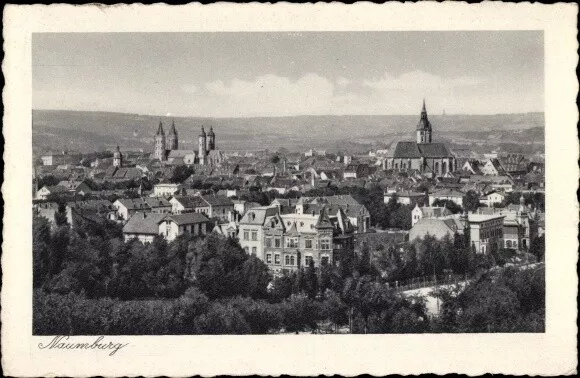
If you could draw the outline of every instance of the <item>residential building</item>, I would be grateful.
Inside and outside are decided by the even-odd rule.
[[[142,212],[136,212],[123,227],[123,231],[124,239],[126,242],[132,239],[137,239],[143,243],[150,243],[153,241],[154,237],[160,234],[159,222],[163,220],[167,214]]]
[[[420,207],[416,204],[411,213],[412,221],[412,226],[419,222],[422,218],[439,218],[448,216],[452,214],[450,210],[445,207],[432,207],[428,206]]]
[[[494,249],[498,249],[504,247],[503,236],[503,231],[504,215],[498,214],[475,214],[471,213],[467,215],[470,229],[470,236],[471,246],[475,251],[477,253],[489,253]]]
[[[278,222],[281,222],[277,207],[267,206],[269,207],[255,207],[247,210],[238,224],[239,229],[238,236],[240,244],[245,251],[249,254],[255,255],[262,260],[265,261],[264,250],[264,225],[267,219],[277,216]]]
[[[141,198],[119,198],[112,204],[116,210],[119,220],[128,221],[137,211],[146,212],[151,212],[151,208],[149,204],[145,200]]]
[[[493,207],[502,203],[506,196],[499,192],[495,191],[492,191],[480,197],[479,202],[483,205],[487,206],[488,207]]]
[[[174,195],[179,192],[183,187],[183,185],[175,183],[160,183],[153,186],[153,191],[152,196],[155,197],[169,197]]]
[[[77,180],[68,180],[64,181],[61,181],[56,185],[64,187],[71,193],[84,195],[90,193],[91,189],[86,182]]]
[[[444,188],[444,189],[437,190],[429,194],[429,206],[433,206],[434,202],[438,200],[445,200],[453,202],[459,206],[463,206],[463,201],[464,193],[456,190]]]
[[[211,232],[211,221],[204,214],[198,213],[185,213],[183,214],[177,214],[167,215],[162,219],[158,221],[159,227],[159,232],[167,241],[172,241],[180,235],[187,233],[196,236],[202,236]]]
[[[397,203],[410,206],[414,206],[418,204],[422,206],[427,204],[425,203],[428,202],[427,196],[425,193],[409,191],[405,190],[406,191],[388,192],[384,193],[384,203],[388,204],[392,197],[396,199]]]
[[[68,194],[69,192],[67,188],[63,186],[59,185],[56,185],[52,186],[45,186],[40,189],[36,192],[36,199],[43,200],[45,200],[49,198],[49,196],[53,195],[64,194]]]

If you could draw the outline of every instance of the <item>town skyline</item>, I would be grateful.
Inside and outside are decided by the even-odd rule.
[[[513,31],[509,32],[431,32],[217,33],[111,33],[37,34],[33,35],[33,109],[100,111],[160,116],[224,118],[274,117],[313,115],[413,115],[424,98],[432,114],[511,114],[543,111],[543,35],[541,31]]]

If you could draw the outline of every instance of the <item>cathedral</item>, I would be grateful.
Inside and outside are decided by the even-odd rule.
[[[433,130],[426,111],[425,101],[424,100],[420,118],[416,128],[416,141],[402,141],[392,145],[383,163],[383,169],[399,171],[417,171],[423,174],[434,176],[441,176],[456,170],[456,161],[455,157],[448,149],[444,143],[432,143]]]
[[[170,132],[166,135],[161,121],[154,139],[154,146],[153,159],[157,159],[162,162],[192,165],[216,166],[222,163],[223,159],[223,154],[220,150],[216,150],[215,134],[212,126],[206,135],[203,125],[198,140],[198,151],[179,149],[179,143],[178,134],[173,120]]]

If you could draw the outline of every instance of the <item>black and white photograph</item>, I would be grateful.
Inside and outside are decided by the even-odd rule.
[[[576,7],[494,3],[478,5],[425,2],[418,4],[251,4],[94,6],[8,6],[4,12],[4,152],[2,287],[2,366],[10,376],[72,376],[305,375],[466,374],[567,375],[577,372],[576,345],[578,232],[577,104],[578,81],[573,72],[578,62]]]
[[[38,335],[137,335],[378,333],[475,332],[545,332],[544,237],[544,64],[542,31],[412,32],[188,33],[55,33],[32,35],[33,258],[34,268],[33,332]]]

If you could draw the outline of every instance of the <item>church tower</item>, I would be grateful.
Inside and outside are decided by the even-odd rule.
[[[178,148],[178,135],[175,127],[175,123],[173,119],[172,124],[172,126],[169,133],[167,137],[166,145],[166,149],[169,150],[177,150]]]
[[[159,124],[158,130],[154,138],[155,143],[154,152],[154,158],[158,159],[161,161],[165,161],[166,157],[166,141],[165,134],[163,128],[161,120]]]
[[[416,127],[417,143],[421,144],[422,143],[432,143],[432,128],[431,124],[428,119],[425,103],[425,100],[423,100],[423,105],[421,113],[421,117],[419,122]]]
[[[199,136],[199,154],[198,152],[199,158],[199,164],[204,165],[205,165],[206,156],[207,154],[207,147],[206,142],[207,144],[207,139],[205,131],[203,125],[201,128],[201,132]]]
[[[113,155],[113,166],[116,167],[122,167],[122,155],[120,151],[120,147],[118,145]]]
[[[210,151],[215,150],[215,134],[213,130],[213,127],[210,126],[210,130],[207,136],[207,146],[206,144],[207,151]]]

